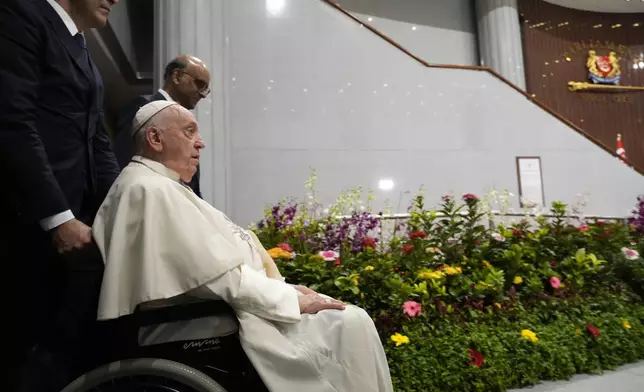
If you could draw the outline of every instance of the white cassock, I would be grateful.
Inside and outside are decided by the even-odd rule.
[[[114,319],[132,313],[138,305],[167,306],[196,298],[223,299],[235,309],[240,323],[240,337],[243,348],[269,390],[277,392],[376,392],[393,391],[386,357],[372,320],[362,309],[350,305],[344,310],[326,310],[314,315],[300,314],[297,291],[283,280],[273,262],[252,232],[244,230],[230,221],[224,214],[208,204],[178,182],[178,175],[160,163],[137,156],[123,171],[112,187],[95,220],[93,234],[105,261],[105,269],[98,310],[98,320]]]

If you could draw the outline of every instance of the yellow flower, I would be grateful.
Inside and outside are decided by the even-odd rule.
[[[487,261],[483,261],[483,265],[487,268],[492,268],[492,265]]]
[[[435,279],[439,279],[443,277],[443,273],[440,271],[432,271],[424,270],[426,271],[422,271],[417,275],[422,279],[430,279],[434,280]]]
[[[444,269],[446,275],[456,275],[461,273],[462,272],[462,268],[460,267],[453,267],[449,266]]]
[[[518,276],[516,276],[513,281],[513,283],[519,285],[517,284],[522,284],[523,282],[523,281],[522,277]]]
[[[503,308],[501,307],[503,306],[499,303],[495,303],[494,305],[499,309]]]
[[[632,327],[631,325],[627,320],[623,319],[622,320],[622,326],[626,329],[631,329]]]
[[[539,340],[537,337],[536,333],[530,330],[525,329],[521,331],[521,335],[523,338],[532,342],[535,343]]]
[[[577,335],[581,335],[582,333],[581,329],[576,329],[575,334]]]
[[[363,269],[366,271],[372,271],[376,268],[370,265],[367,266]]]
[[[359,276],[356,276],[351,279],[352,282],[356,287],[359,283]]]
[[[391,336],[391,340],[395,342],[395,344],[397,347],[403,344],[408,344],[410,340],[409,339],[408,337],[400,334],[401,333],[397,333]]]
[[[291,252],[286,251],[278,247],[274,247],[267,251],[270,257],[274,259],[289,259],[293,258],[293,253]]]

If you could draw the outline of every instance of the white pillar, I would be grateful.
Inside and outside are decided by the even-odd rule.
[[[162,86],[163,72],[166,64],[178,54],[185,53],[199,58],[205,62],[211,73],[211,92],[207,98],[201,100],[195,109],[195,113],[206,148],[201,155],[201,189],[203,198],[217,208],[225,212],[232,211],[231,199],[228,195],[230,188],[228,175],[230,166],[229,153],[230,140],[228,132],[225,97],[228,84],[226,61],[228,54],[227,44],[225,35],[224,0],[155,0],[154,69],[155,88]]]
[[[476,7],[481,65],[488,67],[497,72],[514,84],[524,90],[526,89],[525,72],[523,57],[521,33],[517,0],[475,0]]]

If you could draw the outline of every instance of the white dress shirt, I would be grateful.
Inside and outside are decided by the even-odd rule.
[[[172,102],[176,102],[171,97],[165,90],[161,89],[159,89],[158,92],[162,95],[163,95],[166,100]]]
[[[53,229],[75,218],[70,209],[40,220],[40,225],[43,230],[48,231]],[[69,15],[60,4],[53,0],[46,0],[59,16],[69,31],[71,36],[75,36],[79,31],[75,23]]]

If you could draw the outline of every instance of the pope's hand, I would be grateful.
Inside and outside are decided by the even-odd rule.
[[[76,249],[81,249],[92,241],[92,237],[91,228],[83,223],[76,219],[73,219],[55,228],[52,232],[54,245],[59,253],[66,253]]]
[[[334,299],[326,298],[322,297],[317,294],[308,294],[299,296],[299,304],[301,313],[315,314],[322,310],[332,309],[341,310],[345,309],[345,304],[340,301]]]
[[[301,293],[305,295],[318,294],[318,293],[311,289],[305,286],[299,285],[293,285],[294,288]]]

